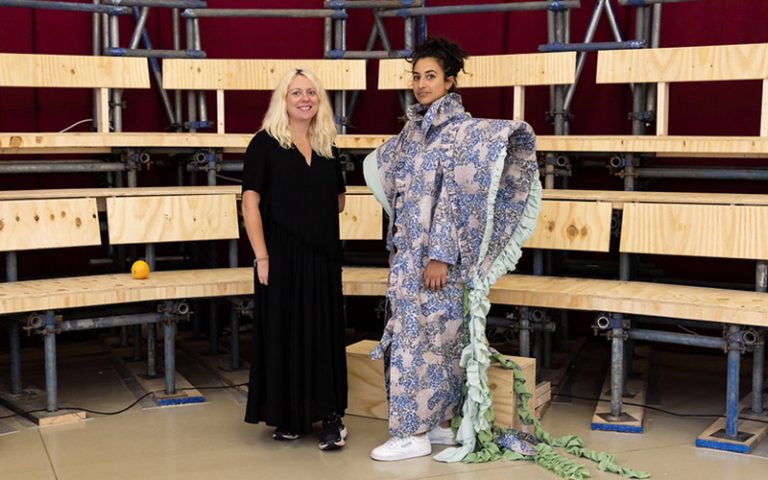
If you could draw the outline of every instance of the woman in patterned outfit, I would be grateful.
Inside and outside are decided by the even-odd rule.
[[[381,146],[365,160],[365,179],[390,216],[386,247],[390,253],[389,298],[392,314],[373,357],[385,359],[390,439],[370,452],[373,460],[394,461],[432,454],[432,444],[456,445],[454,434],[448,426],[451,419],[459,413],[464,366],[474,358],[475,347],[464,343],[464,319],[465,298],[476,298],[475,305],[484,302],[491,281],[513,267],[520,252],[520,224],[526,232],[537,214],[538,196],[529,194],[539,185],[533,132],[525,122],[473,119],[465,112],[456,90],[456,77],[463,68],[467,53],[454,43],[441,39],[429,39],[412,53],[412,90],[418,103],[407,109],[407,122],[401,133]],[[464,451],[475,447],[471,426],[458,433]],[[477,367],[467,366],[467,371],[477,372]]]
[[[387,238],[391,267],[388,293],[393,315],[384,333],[382,347],[388,345],[389,433],[393,438],[371,452],[375,460],[396,460],[431,454],[429,433],[442,443],[454,443],[448,425],[459,403],[462,373],[459,363],[462,347],[462,284],[458,276],[458,244],[445,191],[441,190],[442,176],[439,147],[432,155],[423,151],[448,123],[464,120],[467,116],[456,93],[456,76],[462,69],[467,54],[454,44],[440,39],[430,39],[415,50],[410,61],[413,66],[413,93],[418,103],[407,110],[408,122],[401,134],[401,168],[397,168],[396,195]],[[445,106],[439,110],[429,109],[436,101]]]

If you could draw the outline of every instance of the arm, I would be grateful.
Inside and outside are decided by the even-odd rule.
[[[268,284],[269,257],[265,239],[261,214],[259,208],[261,197],[258,193],[252,190],[245,190],[242,195],[242,211],[247,235],[251,246],[255,256],[255,261],[259,282],[264,285]]]
[[[429,262],[426,267],[423,276],[426,288],[434,290],[442,288],[446,285],[448,265],[455,265],[459,259],[458,234],[451,211],[450,198],[443,182],[436,206],[429,235]]]
[[[338,209],[339,213],[343,213],[345,206],[345,193],[341,193],[339,194],[338,195]]]

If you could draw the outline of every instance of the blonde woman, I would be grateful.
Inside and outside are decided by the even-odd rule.
[[[343,210],[345,186],[334,146],[336,132],[328,96],[316,77],[307,70],[298,69],[287,72],[274,91],[260,131],[251,140],[245,155],[242,191],[242,209],[248,238],[254,254],[255,307],[254,312],[254,340],[246,418],[249,423],[263,422],[275,428],[274,440],[293,440],[312,432],[312,423],[323,420],[319,446],[322,451],[344,447],[347,431],[341,420],[347,403],[346,363],[343,325],[341,277],[341,251],[338,214]]]

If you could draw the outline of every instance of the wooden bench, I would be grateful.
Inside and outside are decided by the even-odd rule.
[[[768,327],[768,295],[760,292],[645,282],[512,274],[501,278],[490,290],[490,302],[497,304],[598,312],[597,326],[611,331],[613,360],[609,394],[611,409],[598,404],[592,428],[633,432],[642,431],[642,408],[622,407],[624,334],[633,339],[728,349],[728,374],[727,419],[716,422],[697,442],[699,446],[747,452],[766,434],[765,424],[747,421],[738,423],[738,366],[742,347],[753,343],[756,349],[762,349],[762,329]],[[612,206],[621,207],[623,217],[620,249],[621,253],[650,254],[765,260],[768,256],[764,235],[768,228],[768,195],[744,195],[635,192],[597,192],[544,190],[544,200],[537,230],[525,246],[545,249],[608,252]],[[724,338],[710,337],[693,339],[691,335],[625,327],[623,315],[651,316],[723,325]],[[344,292],[348,295],[386,295],[387,269],[344,268]],[[644,402],[644,389],[630,383],[630,390],[637,390],[632,402]],[[755,352],[754,365],[762,371],[763,353]],[[762,392],[762,379],[755,378],[753,392]],[[763,411],[759,395],[752,405]]]
[[[71,189],[0,192],[0,251],[7,252],[7,263],[15,266],[18,251],[101,245],[99,212],[105,212],[109,246],[146,244],[146,259],[153,264],[155,243],[230,240],[230,259],[236,259],[236,240],[240,237],[236,201],[240,186],[214,186],[210,187],[178,187],[115,189]],[[93,321],[62,321],[53,314],[57,310],[139,302],[160,302],[198,298],[228,297],[252,294],[252,272],[250,268],[238,269],[236,263],[228,267],[178,271],[153,271],[148,279],[139,281],[127,274],[97,275],[17,281],[14,269],[8,282],[0,284],[0,315],[17,317],[11,324],[11,396],[21,393],[21,375],[18,344],[20,314],[28,315],[30,328],[46,337],[47,411],[57,410],[55,354],[55,333],[60,331],[163,321],[187,306],[168,305],[162,314],[141,315],[122,323],[104,319]],[[340,216],[342,239],[381,239],[382,208],[374,202],[366,188],[350,187],[346,209]],[[173,395],[174,383],[172,363],[166,363],[166,392]],[[172,342],[166,344],[166,362],[173,362]],[[160,399],[160,403],[181,402],[178,395],[171,400]]]
[[[596,83],[604,84],[654,83],[657,87],[655,115],[656,127],[655,135],[639,136],[613,136],[597,135],[550,137],[540,138],[539,150],[566,152],[652,153],[665,157],[722,157],[763,158],[768,156],[768,50],[768,44],[756,44],[602,51],[598,53]],[[762,81],[763,98],[760,113],[760,130],[751,135],[737,136],[710,136],[670,135],[669,126],[670,83],[690,82],[745,81],[756,80]]]

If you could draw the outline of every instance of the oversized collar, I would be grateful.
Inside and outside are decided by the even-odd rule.
[[[449,93],[434,102],[428,107],[417,103],[409,107],[406,112],[407,118],[411,121],[426,134],[430,127],[437,127],[459,116],[463,117],[467,115],[462,104],[461,96],[455,93]]]

